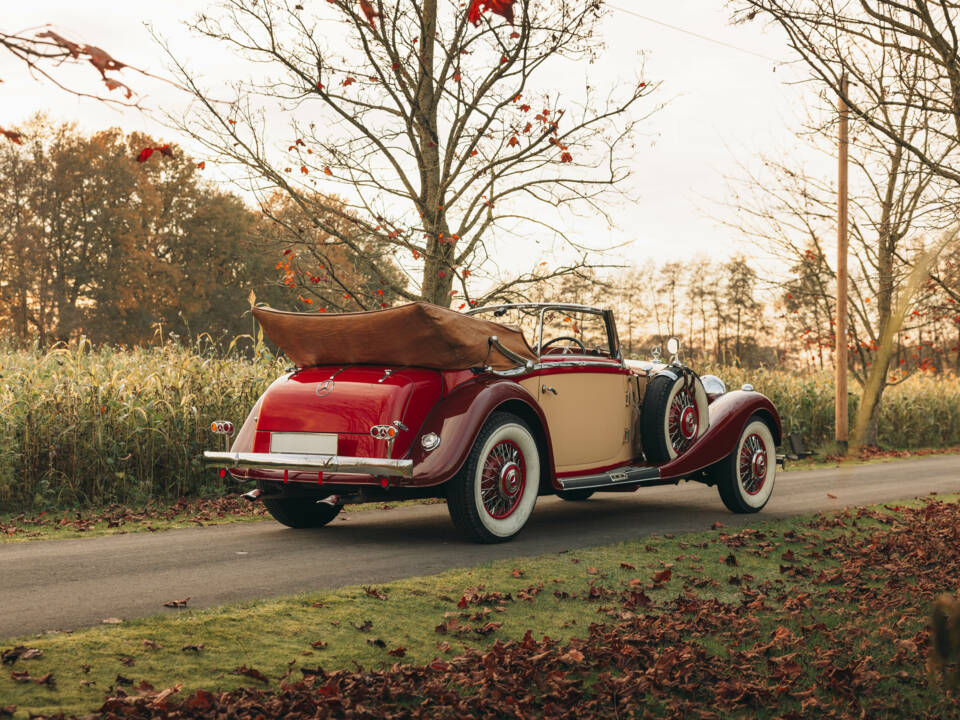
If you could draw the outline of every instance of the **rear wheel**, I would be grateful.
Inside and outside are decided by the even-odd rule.
[[[771,431],[768,424],[754,415],[747,423],[740,435],[737,446],[734,452],[711,468],[710,474],[715,481],[721,498],[725,506],[734,513],[756,513],[764,507],[772,494],[776,472],[776,448]]]
[[[320,527],[326,525],[336,517],[342,508],[342,504],[333,506],[306,498],[280,498],[282,499],[262,500],[263,504],[274,518],[279,522],[289,527],[299,529]]]
[[[510,539],[520,532],[531,514],[539,491],[540,469],[539,453],[535,439],[524,421],[509,413],[496,411],[488,420],[481,430],[463,467],[447,484],[448,509],[455,526],[466,535],[477,542],[490,543],[502,542]]]
[[[578,490],[573,490],[561,491],[557,493],[560,498],[567,501],[579,502],[587,500],[594,494],[593,490],[582,489]]]

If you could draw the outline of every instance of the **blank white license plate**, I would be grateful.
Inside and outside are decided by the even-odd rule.
[[[271,432],[270,451],[274,453],[336,455],[338,435],[334,433],[299,433]]]

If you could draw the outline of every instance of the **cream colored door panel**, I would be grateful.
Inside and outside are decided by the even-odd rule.
[[[547,419],[553,448],[554,461],[557,472],[569,472],[629,461],[632,457],[633,431],[631,425],[632,408],[628,375],[623,374],[577,372],[539,375],[521,380],[521,384],[538,399]]]

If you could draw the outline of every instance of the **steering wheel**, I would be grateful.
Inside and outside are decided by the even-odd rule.
[[[548,346],[559,341],[569,341],[578,345],[580,349],[583,353],[586,353],[586,348],[583,342],[576,338],[571,336],[559,336],[548,341],[543,344],[540,349],[540,354],[545,354],[545,351]],[[568,354],[571,352],[569,347],[564,347],[562,350],[563,354]]]

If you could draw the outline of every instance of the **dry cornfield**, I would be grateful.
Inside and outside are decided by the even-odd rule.
[[[174,344],[128,350],[101,348],[79,343],[46,351],[5,349],[0,354],[0,509],[17,511],[57,506],[126,503],[220,491],[222,482],[214,471],[204,469],[199,461],[203,449],[215,449],[216,441],[209,431],[210,420],[220,418],[241,422],[260,393],[289,364],[260,345],[250,351],[252,340],[246,336],[247,356],[237,351],[238,340],[225,349],[203,341],[190,347]],[[880,424],[880,444],[891,449],[960,445],[960,378],[921,374],[886,392]],[[785,431],[798,430],[812,448],[831,439],[833,418],[833,389],[830,374],[797,374],[781,370],[713,369],[733,389],[748,381],[771,398],[782,413]]]

